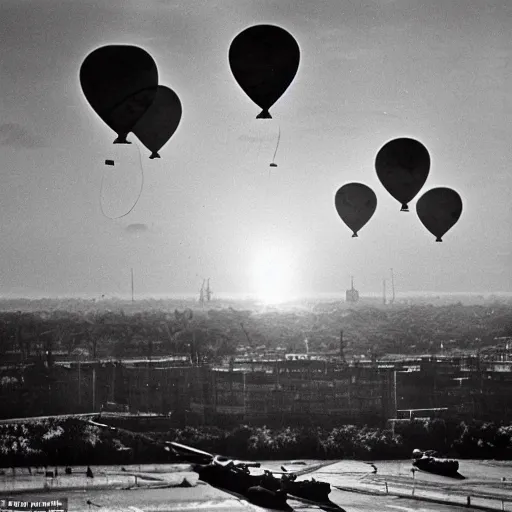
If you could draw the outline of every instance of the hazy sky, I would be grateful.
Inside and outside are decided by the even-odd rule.
[[[255,267],[263,251],[278,250],[289,267],[290,293],[344,292],[352,273],[361,292],[377,290],[393,266],[399,291],[512,291],[512,83],[511,50],[512,2],[505,0],[167,0],[3,0],[0,4],[1,64],[0,91],[1,218],[0,295],[98,295],[130,294],[130,267],[134,268],[137,293],[166,294],[197,291],[204,277],[210,277],[215,292],[255,292]],[[157,63],[161,83],[177,91],[183,106],[183,119],[175,135],[161,151],[162,160],[148,160],[148,151],[142,147],[145,183],[141,199],[131,214],[117,221],[106,219],[100,208],[100,183],[105,172],[103,207],[113,215],[130,206],[140,180],[137,146],[113,147],[114,134],[89,107],[81,91],[77,72],[89,51],[106,44],[136,44],[149,51]],[[433,162],[424,191],[436,186],[450,186],[461,194],[465,209],[457,225],[438,244],[417,219],[414,200],[409,214],[399,212],[400,204],[390,197],[377,179],[374,167],[375,154],[386,141],[401,136],[415,137],[428,147]],[[260,109],[248,99],[235,81],[228,66],[228,49],[233,38],[246,27],[262,23],[277,24],[293,34],[301,48],[301,62],[295,81],[271,110],[274,120],[255,120]],[[333,195],[340,186],[353,180],[370,185],[379,198],[376,214],[355,240],[336,214]],[[274,170],[269,168],[280,124],[282,136]],[[124,165],[113,168],[103,166],[105,158],[115,158]]]

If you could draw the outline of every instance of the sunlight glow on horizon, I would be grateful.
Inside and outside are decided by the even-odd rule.
[[[296,275],[296,271],[292,252],[278,246],[268,246],[256,252],[253,262],[252,271],[254,284],[254,288],[257,298],[266,304],[278,304],[291,299],[294,281]]]

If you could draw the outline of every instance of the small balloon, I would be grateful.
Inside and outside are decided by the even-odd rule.
[[[229,64],[235,79],[242,89],[252,101],[262,109],[257,118],[264,119],[271,118],[269,110],[284,93],[292,82],[298,70],[300,58],[300,50],[298,44],[292,35],[282,28],[271,25],[258,25],[247,28],[237,35],[231,43],[229,51]]]
[[[442,238],[457,222],[461,216],[463,205],[460,195],[455,191],[449,188],[439,187],[427,191],[418,201],[416,205],[416,210],[419,218],[422,223],[429,232],[436,236],[436,242],[442,242]]]
[[[409,211],[408,204],[419,192],[425,183],[430,169],[430,154],[424,145],[416,140],[408,138],[399,138],[386,143],[379,151],[376,157],[375,166],[378,177],[384,187],[395,199],[401,203],[401,211]]]
[[[343,221],[353,232],[352,237],[358,237],[357,233],[371,218],[376,210],[377,202],[377,197],[371,188],[361,183],[350,183],[341,187],[337,192],[335,196],[335,207],[340,217]]]
[[[154,100],[156,95],[158,82],[158,73],[156,64],[152,57],[144,50],[136,46],[124,45],[110,45],[98,48],[89,54],[82,63],[79,76],[82,89],[87,100],[93,109],[98,115],[118,136],[114,142],[127,144],[126,137],[138,121],[142,117]]]
[[[157,89],[156,96],[152,104],[134,127],[132,131],[147,149],[151,151],[150,159],[160,158],[158,151],[166,144],[176,131],[180,122],[182,114],[182,106],[179,98],[175,92],[168,87],[159,85]]]

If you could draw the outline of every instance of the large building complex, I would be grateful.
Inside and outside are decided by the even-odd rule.
[[[308,353],[299,358],[284,354],[255,359],[248,357],[235,358],[223,365],[192,364],[188,356],[118,361],[59,362],[49,366],[42,365],[4,368],[0,376],[0,414],[2,418],[84,412],[97,412],[115,403],[122,410],[170,415],[180,421],[212,424],[230,422],[320,423],[326,421],[361,423],[383,423],[390,419],[440,415],[489,420],[512,420],[512,357],[508,350],[491,361],[483,361],[476,357],[453,358],[437,356],[404,359],[400,361],[370,361],[346,363],[341,352],[337,356]]]

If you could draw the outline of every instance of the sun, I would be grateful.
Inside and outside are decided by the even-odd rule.
[[[254,288],[258,298],[266,304],[274,304],[281,303],[290,299],[293,285],[294,271],[294,263],[292,255],[281,247],[272,246],[259,251],[255,256],[253,262],[253,268]]]

